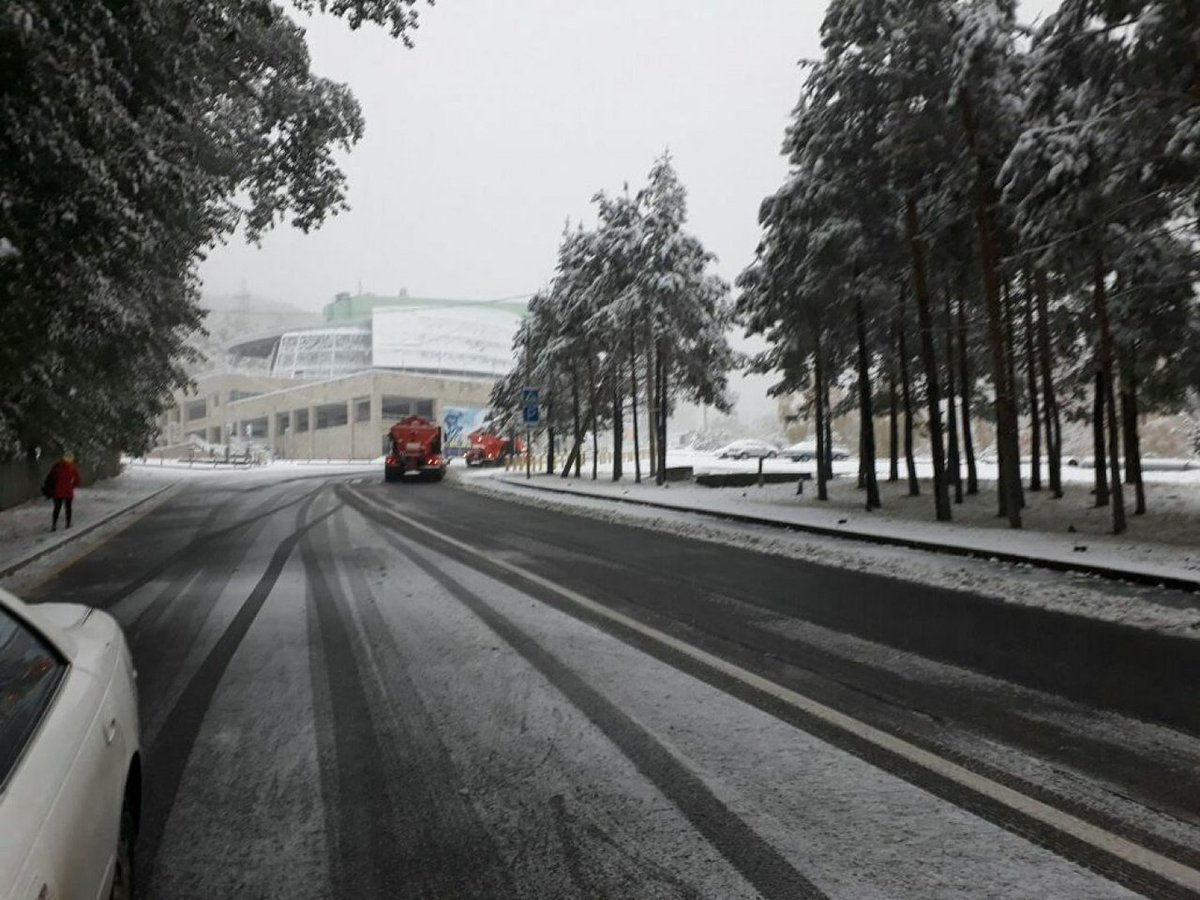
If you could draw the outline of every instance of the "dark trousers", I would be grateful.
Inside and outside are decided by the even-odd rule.
[[[70,527],[72,519],[72,499],[68,498],[64,499],[54,498],[53,502],[52,527],[56,529],[60,513],[65,506],[65,521],[66,527]]]

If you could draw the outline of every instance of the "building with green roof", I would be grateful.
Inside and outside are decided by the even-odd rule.
[[[353,323],[370,321],[375,310],[443,310],[479,307],[513,314],[522,318],[527,312],[527,302],[520,298],[507,298],[499,300],[471,300],[417,297],[409,296],[406,290],[402,290],[398,295],[384,296],[368,293],[354,295],[344,292],[337,294],[333,300],[322,309],[325,322],[332,324]]]

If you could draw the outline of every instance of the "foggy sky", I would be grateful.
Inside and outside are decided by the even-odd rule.
[[[200,269],[206,293],[231,294],[239,290],[315,310],[342,290],[449,298],[491,299],[532,293],[550,278],[564,219],[592,221],[590,199],[596,191],[640,188],[655,157],[668,147],[689,194],[689,228],[719,257],[718,270],[729,282],[750,262],[759,236],[756,213],[762,198],[779,186],[787,169],[779,151],[785,125],[800,92],[803,74],[797,60],[819,56],[819,28],[825,4],[810,0],[441,0],[435,7],[421,6],[421,25],[411,51],[376,27],[353,32],[339,19],[300,17],[308,32],[314,72],[351,85],[366,117],[366,136],[344,160],[352,208],[309,236],[282,225],[256,248],[236,239],[216,249]],[[1021,5],[1026,19],[1057,5],[1057,0],[1029,0]]]
[[[214,251],[201,271],[208,292],[235,293],[244,279],[250,292],[315,310],[340,290],[394,293],[405,286],[415,295],[455,298],[495,298],[531,293],[550,276],[564,218],[591,220],[590,198],[599,188],[617,192],[627,180],[636,191],[657,154],[669,147],[690,196],[690,227],[719,257],[719,272],[730,281],[749,261],[758,238],[756,215],[761,199],[781,184],[786,168],[779,152],[785,122],[799,95],[803,73],[796,61],[819,55],[818,29],[825,4],[810,0],[445,0],[422,8],[415,49],[409,50],[376,27],[352,32],[340,19],[304,18],[316,73],[349,83],[363,107],[367,135],[344,161],[352,208],[307,237],[284,225],[266,237],[261,251],[236,240]],[[1051,5],[1050,0],[1024,3],[1026,17]]]

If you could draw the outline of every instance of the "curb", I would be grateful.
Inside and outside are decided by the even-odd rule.
[[[1145,586],[1171,589],[1189,593],[1200,593],[1200,579],[1193,579],[1131,571],[1101,564],[1079,563],[1025,556],[1001,550],[983,550],[969,547],[940,544],[926,540],[855,532],[822,525],[788,522],[742,513],[698,509],[645,500],[530,484],[520,480],[500,477],[494,480],[531,491],[601,500],[692,514],[741,523],[889,546],[893,546],[947,555],[1028,565],[1053,571],[1091,575],[1115,581],[1123,581]]]
[[[6,565],[0,569],[0,579],[9,577],[27,566],[102,527],[118,517],[144,505],[177,486],[173,483],[161,488],[127,506],[113,512],[102,518],[76,530],[72,528],[72,533],[68,536],[40,549],[21,559]]]

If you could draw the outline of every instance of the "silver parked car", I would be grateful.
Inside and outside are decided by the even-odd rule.
[[[753,458],[775,458],[781,454],[779,448],[765,441],[754,439],[742,439],[733,442],[721,448],[717,452],[718,458],[746,459]]]
[[[782,451],[782,455],[796,462],[807,462],[817,458],[817,446],[815,440],[805,440],[787,447]],[[830,447],[830,457],[836,461],[843,461],[849,459],[851,455],[849,450],[841,446],[835,444]]]

